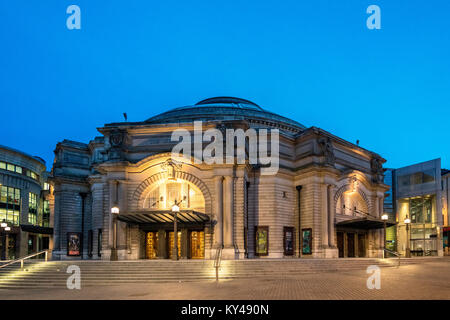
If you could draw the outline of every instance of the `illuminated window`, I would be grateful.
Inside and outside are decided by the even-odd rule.
[[[42,224],[40,225],[44,227],[49,227],[50,225],[50,213],[49,202],[48,200],[44,200],[43,203]]]
[[[49,190],[50,188],[49,184],[48,183],[44,183],[44,190]]]
[[[35,180],[38,180],[38,175],[34,172],[30,170],[27,170],[27,176],[28,176]]]
[[[357,192],[344,192],[338,200],[337,203],[336,210],[338,214],[353,215],[361,215],[368,214],[368,207],[366,202],[361,195]]]
[[[13,172],[15,172],[21,174],[23,173],[23,168],[21,166],[17,166],[13,164],[4,162],[0,162],[0,169],[7,170]]]
[[[38,209],[37,200],[37,195],[33,193],[29,193],[29,202],[28,221],[29,223],[34,225],[37,224],[37,207]]]
[[[182,201],[179,208],[194,210],[202,212],[204,211],[205,203],[202,192],[194,185],[188,182],[183,181],[179,182],[178,181],[174,182],[165,182],[152,187],[145,197],[144,202],[144,208],[167,210],[170,210],[175,201]]]
[[[6,186],[0,186],[0,221],[6,220],[8,222],[14,225],[19,225],[20,207],[20,189],[10,187]]]

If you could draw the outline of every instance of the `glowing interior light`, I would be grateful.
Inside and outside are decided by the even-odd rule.
[[[118,207],[116,206],[115,206],[111,208],[111,213],[114,214],[119,214],[119,210],[120,211]]]

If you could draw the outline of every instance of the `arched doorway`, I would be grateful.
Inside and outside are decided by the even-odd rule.
[[[339,222],[336,227],[336,237],[339,257],[367,257],[368,237],[368,230],[362,228],[356,227],[351,224],[347,224],[341,225]],[[368,204],[363,194],[352,186],[353,187],[346,187],[346,190],[341,193],[336,203],[336,215],[341,223],[343,222],[356,221],[369,216],[369,209]]]

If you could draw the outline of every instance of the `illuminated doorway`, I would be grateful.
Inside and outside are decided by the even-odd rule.
[[[191,231],[190,236],[190,257],[193,259],[204,259],[205,255],[204,246],[204,231]]]
[[[175,258],[173,257],[174,241],[174,233],[175,232],[172,231],[168,232],[168,238],[167,236],[168,242],[168,255],[170,259]],[[181,231],[178,231],[177,234],[178,258],[182,257],[181,256]]]
[[[158,233],[156,232],[147,232],[146,235],[146,258],[149,259],[153,259],[157,258],[158,254]]]

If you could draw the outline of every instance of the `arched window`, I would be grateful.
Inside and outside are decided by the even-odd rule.
[[[174,203],[181,201],[180,208],[204,212],[205,208],[205,201],[202,192],[196,186],[189,182],[181,180],[177,181],[166,180],[164,182],[154,185],[145,196],[143,203],[143,208],[147,209],[162,210],[170,210]]]
[[[336,212],[340,214],[350,215],[361,214],[361,213],[365,214],[369,213],[368,207],[365,200],[363,198],[358,192],[352,191],[343,192],[337,203]]]

